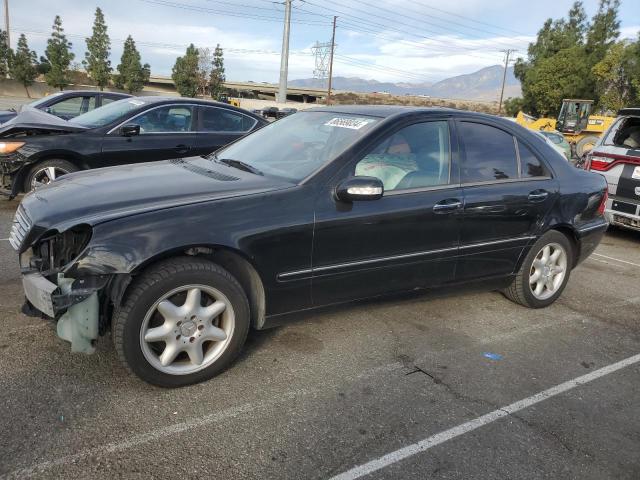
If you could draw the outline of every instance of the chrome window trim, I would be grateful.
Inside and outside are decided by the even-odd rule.
[[[495,180],[484,181],[480,182],[476,182],[462,183],[461,186],[464,187],[482,186],[487,185],[502,184],[523,182],[534,181],[541,181],[550,180],[553,178],[550,176],[543,176],[541,177],[530,177],[509,179]]]
[[[451,189],[455,189],[460,188],[461,184],[453,184],[449,183],[449,184],[436,185],[432,186],[419,187],[407,189],[391,190],[386,191],[383,193],[383,197],[407,194],[427,192],[430,191],[437,191]]]
[[[108,131],[106,135],[110,135],[124,125],[139,117],[140,116],[159,108],[170,107],[196,107],[200,104],[184,103],[180,103],[178,104],[166,104],[158,105],[143,111],[133,116],[122,122]],[[192,131],[186,132],[152,132],[158,134],[164,134],[169,133],[173,134],[178,133],[183,133],[192,134],[198,132]],[[148,135],[153,133],[146,133],[143,135]]]
[[[299,270],[288,272],[284,272],[277,275],[278,280],[286,279],[293,276],[333,270],[341,268],[377,263],[401,259],[412,258],[453,251],[480,247],[527,240],[531,240],[537,238],[536,236],[523,236],[520,237],[477,243],[466,245],[404,254],[362,260],[322,266],[313,268]]]
[[[220,110],[227,111],[240,115],[254,121],[253,125],[245,131],[240,130],[238,131],[208,131],[200,130],[194,133],[206,133],[211,134],[209,133],[222,134],[246,134],[252,131],[257,124],[258,120],[250,116],[238,111],[225,108],[217,106],[203,105],[198,105],[204,109],[208,108]]]

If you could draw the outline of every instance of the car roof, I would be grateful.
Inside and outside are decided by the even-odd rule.
[[[105,91],[93,90],[63,90],[65,91],[55,92],[51,95],[55,94],[66,95],[74,95],[99,94],[114,95],[126,97],[130,97],[131,95],[126,93],[118,92]]]
[[[632,108],[627,108],[621,109],[618,113],[619,116],[640,116],[640,107],[630,107]]]

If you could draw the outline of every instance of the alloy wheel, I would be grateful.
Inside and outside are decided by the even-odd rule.
[[[47,166],[39,169],[34,173],[31,181],[31,185],[32,189],[33,189],[41,185],[45,185],[50,183],[59,177],[70,173],[63,168],[51,166]]]
[[[530,269],[529,282],[529,286],[534,297],[540,300],[545,300],[553,296],[562,285],[567,271],[567,254],[564,248],[558,243],[549,243],[540,250],[533,261]]]
[[[235,324],[235,315],[230,301],[222,292],[209,286],[201,285],[187,285],[175,289],[165,294],[151,306],[144,318],[140,331],[140,345],[145,359],[156,369],[164,373],[175,375],[186,375],[206,368],[215,362],[226,349],[233,335]]]

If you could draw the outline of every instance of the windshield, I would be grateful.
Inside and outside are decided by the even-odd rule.
[[[136,98],[132,99],[125,99],[113,102],[107,105],[78,116],[70,120],[71,123],[77,124],[86,127],[92,128],[105,126],[125,115],[129,112],[138,108],[146,103],[146,101]]]
[[[359,139],[377,123],[380,119],[359,115],[325,112],[298,112],[275,122],[259,130],[223,149],[216,152],[214,158],[229,165],[235,165],[232,161],[241,162],[247,166],[266,175],[272,175],[295,181],[300,181],[329,161],[333,159]]]

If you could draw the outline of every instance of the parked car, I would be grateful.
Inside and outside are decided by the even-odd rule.
[[[565,157],[570,162],[572,158],[572,153],[570,144],[566,140],[564,136],[558,131],[545,131],[541,130],[539,133],[550,140]]]
[[[129,369],[147,382],[171,388],[209,379],[227,367],[240,352],[250,326],[260,330],[283,320],[293,312],[391,293],[446,286],[456,289],[472,281],[504,292],[509,299],[533,309],[548,306],[560,296],[574,268],[594,251],[608,226],[603,214],[607,185],[603,177],[570,166],[539,135],[498,117],[454,110],[372,106],[334,106],[303,111],[273,123],[211,155],[158,162],[153,165],[130,165],[68,175],[25,196],[17,211],[9,241],[18,252],[27,300],[23,312],[57,319],[58,335],[70,341],[73,350],[91,352],[98,337],[110,329],[119,357]]]
[[[277,113],[276,118],[278,118],[279,119],[297,112],[298,110],[295,108],[281,108]]]
[[[144,162],[209,153],[266,124],[265,120],[244,110],[226,104],[194,99],[159,97],[133,97],[112,103],[67,121],[35,109],[28,109],[0,127],[0,188],[0,192],[13,197],[21,192],[26,192],[39,185],[48,183],[61,176],[75,171],[138,162]]]
[[[266,107],[262,109],[262,115],[266,118],[272,118],[277,119],[279,111],[278,107],[274,106],[269,106],[271,107]]]
[[[64,91],[55,93],[36,100],[30,103],[24,105],[18,110],[6,110],[0,111],[0,123],[3,123],[17,116],[18,112],[26,109],[33,108],[47,112],[67,120],[120,99],[131,97],[131,95],[114,92],[86,91],[81,90],[79,91]]]
[[[585,169],[600,173],[608,181],[609,197],[605,211],[605,216],[612,225],[640,231],[640,108],[625,108],[618,113],[618,117],[608,130],[603,134],[596,145],[586,157]]]

